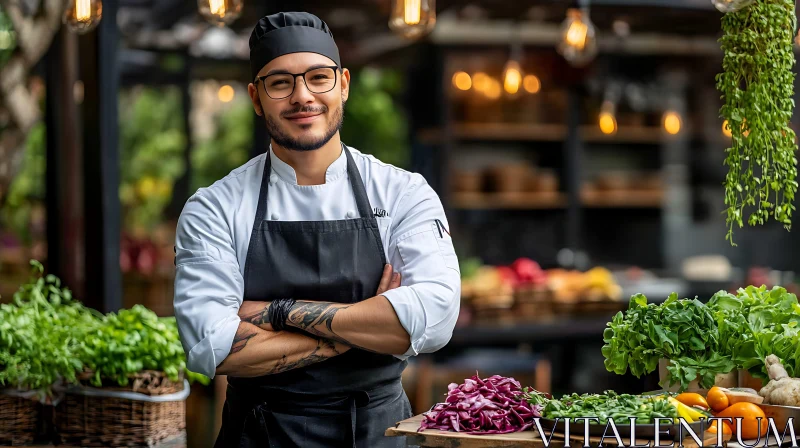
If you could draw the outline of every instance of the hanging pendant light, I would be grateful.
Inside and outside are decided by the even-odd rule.
[[[735,12],[740,10],[752,4],[754,0],[711,0],[712,3],[718,11],[725,13]]]
[[[229,25],[237,19],[241,14],[243,6],[243,0],[198,0],[198,8],[201,15],[210,23],[220,27]]]
[[[597,53],[596,32],[594,24],[590,20],[588,6],[580,8],[570,8],[567,12],[567,16],[561,27],[561,40],[557,47],[558,52],[573,66],[582,66],[587,64],[594,59]]]
[[[389,28],[402,37],[413,40],[418,39],[428,34],[434,28],[436,21],[436,15],[435,0],[392,0],[392,4],[391,13],[389,21]]]
[[[598,120],[599,127],[602,133],[608,135],[612,135],[616,133],[618,129],[616,115],[616,105],[611,101],[605,100],[602,105]]]
[[[520,89],[522,84],[523,78],[522,70],[520,64],[522,53],[522,47],[518,44],[514,44],[511,48],[510,56],[504,68],[503,75],[503,87],[507,95],[512,96],[516,96]]]
[[[63,23],[73,31],[79,34],[84,34],[96,28],[102,18],[102,4],[101,0],[69,0],[63,16]]]

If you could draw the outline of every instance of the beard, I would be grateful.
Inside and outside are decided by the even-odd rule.
[[[272,140],[279,146],[288,150],[301,151],[313,151],[319,149],[331,140],[341,128],[343,124],[344,108],[345,104],[344,100],[339,107],[335,110],[325,134],[320,138],[311,140],[295,138],[289,135],[279,122],[271,116],[266,116],[266,124],[267,130]],[[281,116],[305,112],[308,113],[319,113],[324,114],[328,112],[328,107],[323,105],[319,108],[306,107],[302,107],[287,111],[282,112]]]

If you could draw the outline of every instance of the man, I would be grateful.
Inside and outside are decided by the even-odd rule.
[[[399,440],[383,437],[385,429],[412,415],[399,378],[410,356],[437,351],[449,341],[458,316],[460,293],[459,267],[440,200],[422,176],[398,169],[342,144],[339,133],[350,84],[350,72],[342,66],[336,45],[326,24],[312,14],[292,12],[266,16],[257,23],[250,40],[253,83],[248,86],[255,113],[264,118],[273,141],[268,152],[249,161],[209,187],[200,189],[187,202],[178,223],[176,245],[175,311],[190,370],[210,376],[228,374],[228,388],[221,429],[216,446],[303,447],[399,447]]]

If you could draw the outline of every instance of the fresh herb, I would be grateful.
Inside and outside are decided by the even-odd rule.
[[[48,395],[52,393],[51,387],[60,380],[75,382],[77,373],[84,369],[78,353],[83,333],[98,326],[103,316],[74,300],[70,291],[62,287],[58,278],[52,275],[43,276],[43,267],[38,261],[31,261],[35,276],[14,294],[13,303],[0,305],[0,385],[27,390],[41,390]]]
[[[731,359],[721,354],[717,324],[710,309],[697,299],[679,299],[674,292],[662,305],[648,304],[645,295],[638,294],[631,297],[628,310],[616,314],[604,332],[604,345],[602,349],[606,370],[625,375],[628,369],[637,377],[655,371],[660,359],[668,359],[669,385],[680,384],[680,390],[686,390],[691,382],[697,379],[701,387],[708,388],[714,385],[716,373],[729,373],[735,366]]]
[[[623,394],[618,394],[612,391],[606,391],[602,394],[586,394],[580,395],[575,393],[564,396],[560,399],[549,400],[542,411],[542,417],[549,419],[571,419],[591,417],[596,417],[602,425],[609,420],[619,423],[629,424],[631,416],[636,418],[636,424],[653,423],[655,418],[670,418],[674,419],[679,417],[678,410],[663,396],[654,395],[650,396]]]
[[[145,370],[163,371],[171,381],[178,381],[181,373],[185,373],[191,380],[196,380],[208,385],[208,378],[186,371],[184,352],[180,342],[177,326],[174,318],[159,318],[155,313],[140,305],[135,305],[133,308],[107,314],[103,324],[93,331],[86,334],[84,343],[81,348],[81,358],[87,368],[94,373],[91,383],[96,386],[100,386],[104,380],[114,381],[123,386],[128,384],[130,376]]]
[[[792,70],[795,60],[793,48],[796,27],[795,4],[793,0],[759,0],[739,11],[725,14],[722,19],[723,35],[720,40],[723,57],[723,72],[717,75],[716,84],[724,103],[719,113],[727,122],[732,135],[725,162],[730,167],[725,181],[728,231],[726,238],[733,245],[733,224],[743,227],[744,207],[751,206],[756,207],[747,220],[749,225],[764,224],[771,216],[790,230],[794,198],[798,185],[796,181],[797,168],[795,132],[789,126],[794,107],[793,92],[794,75]]]

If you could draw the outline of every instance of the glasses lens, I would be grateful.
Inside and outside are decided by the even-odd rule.
[[[269,76],[264,79],[264,87],[270,97],[275,98],[282,98],[290,95],[293,89],[294,79],[291,75],[285,74],[275,74]]]
[[[318,68],[310,71],[306,73],[305,78],[306,84],[309,90],[314,93],[324,93],[329,91],[334,87],[335,81],[335,70],[330,68]]]

